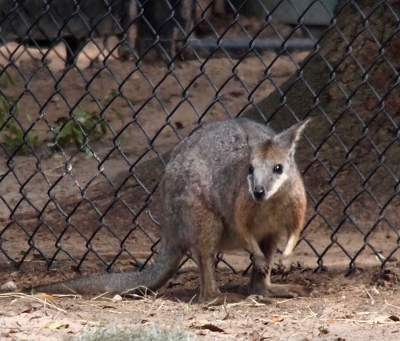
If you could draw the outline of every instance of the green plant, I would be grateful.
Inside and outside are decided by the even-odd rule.
[[[100,328],[90,328],[81,334],[66,339],[66,341],[193,341],[197,339],[190,333],[186,331],[178,329],[171,329],[169,330],[154,326],[150,328],[131,327],[121,328],[114,325]]]
[[[62,117],[56,121],[52,130],[54,134],[54,138],[46,144],[52,149],[56,151],[61,149],[72,143],[80,150],[84,151],[89,155],[93,155],[88,143],[101,139],[100,138],[107,133],[107,124],[100,115],[93,111],[78,109],[69,117]],[[8,72],[0,64],[0,144],[10,153],[22,153],[28,151],[30,147],[36,147],[39,143],[39,137],[35,130],[32,128],[27,131],[23,128],[19,119],[19,111],[18,100],[10,96],[6,96],[2,90],[8,89],[9,84],[16,84]],[[123,115],[117,110],[112,107],[111,112],[123,122]],[[26,113],[26,121],[32,125],[32,121],[30,116]]]
[[[27,133],[20,124],[18,120],[19,112],[18,102],[15,98],[5,95],[2,90],[7,89],[10,83],[15,85],[16,84],[12,78],[6,70],[2,69],[0,75],[0,142],[9,153],[15,153],[13,152],[23,153],[28,150],[28,145],[34,147],[38,145],[39,139],[37,133],[32,129]],[[27,119],[32,123],[30,116],[26,114]]]
[[[105,121],[94,111],[90,112],[86,110],[80,109],[71,117],[62,117],[56,121],[52,131],[55,135],[54,141],[47,143],[53,149],[58,149],[66,147],[68,144],[73,143],[79,149],[84,150],[90,156],[92,153],[89,147],[89,142],[98,141],[107,131],[107,126]]]

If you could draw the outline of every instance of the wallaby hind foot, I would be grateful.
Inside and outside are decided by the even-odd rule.
[[[204,301],[202,302],[198,301],[198,303],[202,303],[208,306],[218,306],[227,304],[238,303],[244,301],[247,297],[244,295],[237,293],[220,293],[218,296],[211,300]]]
[[[262,271],[254,267],[249,287],[249,295],[259,295],[267,297],[272,297],[293,298],[301,296],[304,297],[314,296],[316,295],[313,290],[309,287],[303,285],[295,284],[271,284],[270,278],[271,274],[269,270],[266,276]],[[271,251],[268,255],[272,254]]]
[[[259,295],[267,297],[295,298],[300,296],[303,297],[313,297],[317,295],[311,288],[306,286],[295,284],[271,284],[264,286],[258,286],[253,284],[250,288],[249,293],[251,295]]]

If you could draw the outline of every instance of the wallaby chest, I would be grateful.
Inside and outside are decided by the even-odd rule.
[[[260,241],[267,235],[286,234],[286,228],[290,212],[290,207],[279,199],[271,198],[269,201],[255,206],[252,210],[253,214],[249,214],[245,223],[245,226],[240,228],[246,228],[249,233],[253,234],[256,240]]]
[[[235,209],[231,212],[232,216],[224,224],[223,236],[221,236],[220,249],[223,250],[235,249],[248,247],[247,241],[250,234],[258,241],[260,241],[269,235],[274,236],[284,235],[288,232],[286,227],[290,226],[291,215],[290,214],[291,210],[290,201],[286,200],[278,194],[267,201],[263,203],[255,203],[248,197],[247,193],[243,193],[238,198],[235,205]]]

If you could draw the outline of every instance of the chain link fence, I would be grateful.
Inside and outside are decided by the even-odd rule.
[[[110,270],[116,263],[143,266],[156,254],[160,229],[157,222],[159,201],[156,190],[171,149],[194,129],[205,123],[242,115],[265,121],[280,130],[305,117],[314,117],[297,152],[309,196],[308,220],[296,253],[297,257],[313,268],[342,264],[354,269],[359,262],[382,266],[396,259],[400,239],[397,214],[399,187],[399,122],[398,26],[400,12],[396,1],[278,0],[274,1],[252,0],[141,0],[133,1],[111,0],[0,0],[1,47],[0,52],[0,173],[0,258],[18,267],[35,261],[50,267],[73,264],[78,270],[101,266]],[[217,259],[235,271],[235,258],[219,254]]]

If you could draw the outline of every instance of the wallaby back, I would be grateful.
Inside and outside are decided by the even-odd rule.
[[[83,277],[62,283],[39,287],[38,290],[61,293],[73,292],[84,293],[112,292],[119,293],[143,286],[155,291],[164,284],[175,272],[184,253],[190,250],[199,267],[200,279],[200,301],[207,301],[219,296],[220,292],[216,283],[214,271],[214,257],[217,252],[229,249],[247,248],[253,252],[254,271],[250,287],[252,291],[266,295],[290,296],[306,293],[300,288],[274,286],[270,284],[269,271],[280,235],[286,235],[289,240],[283,256],[289,256],[299,237],[303,224],[306,202],[304,187],[294,159],[294,152],[297,141],[305,125],[304,121],[279,134],[275,134],[269,127],[246,119],[235,119],[208,125],[199,129],[183,141],[174,149],[160,186],[163,209],[160,221],[163,233],[160,252],[154,264],[140,273],[108,274],[90,277]]]

